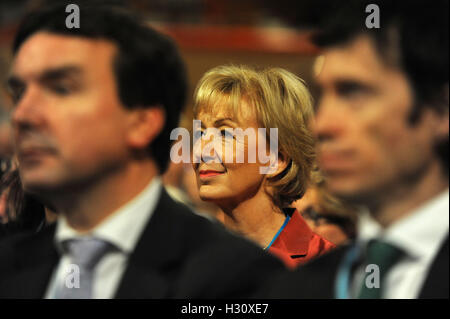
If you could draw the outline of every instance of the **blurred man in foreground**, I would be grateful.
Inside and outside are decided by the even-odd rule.
[[[13,298],[188,298],[247,297],[280,264],[246,241],[236,238],[171,199],[161,186],[159,175],[166,170],[169,161],[170,133],[177,124],[185,96],[186,82],[183,64],[175,47],[170,40],[149,28],[136,17],[121,9],[101,7],[81,7],[81,29],[70,29],[65,26],[66,15],[64,5],[33,13],[25,19],[16,36],[13,49],[14,59],[8,85],[14,101],[12,120],[21,180],[25,191],[34,194],[47,206],[60,214],[57,223],[36,234],[8,238],[0,243],[0,297]]]
[[[315,261],[288,278],[278,279],[272,288],[272,297],[321,298],[448,298],[449,251],[448,244],[449,218],[448,163],[449,111],[448,62],[448,1],[378,1],[381,18],[381,28],[366,28],[366,1],[349,1],[341,4],[340,10],[333,10],[332,15],[324,18],[329,24],[323,27],[314,40],[323,48],[323,64],[316,80],[322,92],[318,105],[316,128],[319,141],[319,159],[331,192],[353,203],[366,206],[370,213],[361,213],[358,224],[356,242]]]

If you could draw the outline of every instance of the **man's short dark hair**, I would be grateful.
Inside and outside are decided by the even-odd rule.
[[[108,40],[117,46],[118,52],[113,62],[113,68],[121,101],[127,108],[158,106],[164,109],[166,118],[164,128],[157,138],[149,145],[149,150],[159,166],[161,174],[165,171],[168,165],[171,145],[170,140],[170,132],[177,126],[181,112],[185,102],[187,86],[185,67],[176,47],[170,39],[150,28],[138,15],[120,7],[80,5],[80,28],[66,28],[66,17],[70,14],[65,12],[65,5],[56,5],[45,9],[32,12],[26,16],[19,28],[13,44],[13,53],[16,54],[22,44],[33,34],[42,31],[58,34]]]
[[[293,2],[289,0],[281,0],[277,4],[289,9],[278,9],[278,14],[283,16],[290,23],[300,28],[305,27],[315,30],[312,41],[321,48],[326,48],[345,45],[361,35],[366,35],[371,38],[380,57],[387,63],[394,64],[402,70],[412,85],[415,101],[410,117],[411,124],[415,124],[420,117],[422,109],[430,107],[441,113],[448,112],[449,108],[448,94],[449,72],[449,0],[411,0],[407,1],[391,0],[309,0]],[[372,3],[378,5],[380,14],[380,28],[367,28],[366,19],[371,12],[366,12],[366,6]],[[437,146],[439,154],[448,173],[448,151],[449,143],[448,138]],[[392,57],[398,57],[397,61],[393,61]]]

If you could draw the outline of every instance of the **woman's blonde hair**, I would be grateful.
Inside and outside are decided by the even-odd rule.
[[[293,201],[302,197],[308,186],[315,161],[314,138],[308,126],[308,122],[313,118],[312,98],[302,79],[281,68],[269,68],[260,70],[245,66],[226,65],[213,68],[204,75],[198,84],[194,94],[194,116],[198,115],[200,111],[210,111],[217,108],[230,108],[237,115],[243,99],[256,111],[256,117],[259,125],[266,128],[266,133],[271,128],[278,128],[278,143],[280,155],[289,163],[282,172],[268,177],[268,184],[273,188],[272,199],[275,205],[279,207],[289,206]]]

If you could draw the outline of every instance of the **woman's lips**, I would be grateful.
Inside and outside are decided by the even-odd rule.
[[[202,178],[208,178],[213,177],[224,174],[223,172],[208,170],[202,170],[204,171],[199,171],[199,177]]]

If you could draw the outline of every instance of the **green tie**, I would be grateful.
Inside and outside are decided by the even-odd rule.
[[[362,284],[362,286],[358,296],[359,299],[380,299],[382,294],[383,280],[391,267],[399,260],[404,253],[402,250],[390,244],[377,240],[371,240],[367,246],[365,264],[366,275]]]

